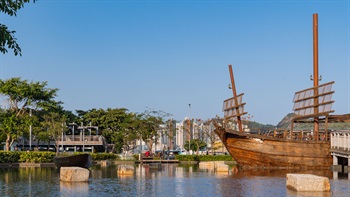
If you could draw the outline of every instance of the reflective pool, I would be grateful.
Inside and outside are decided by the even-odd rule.
[[[104,167],[94,166],[91,171],[91,175],[88,183],[67,183],[59,181],[59,172],[54,168],[0,168],[0,196],[64,196],[163,196],[169,197],[172,196],[346,196],[348,197],[350,193],[350,181],[346,177],[333,180],[330,172],[321,171],[309,172],[305,172],[329,177],[331,182],[331,192],[312,192],[304,193],[292,191],[286,188],[286,173],[292,173],[287,171],[277,170],[261,170],[257,171],[251,170],[240,171],[235,173],[231,171],[228,173],[218,173],[210,169],[200,169],[198,165],[164,164],[160,168],[147,165],[132,165],[135,174],[127,176],[118,175],[118,166],[112,166]]]

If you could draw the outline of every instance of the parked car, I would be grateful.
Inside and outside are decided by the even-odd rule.
[[[170,152],[166,151],[164,157],[164,159],[169,160],[174,160],[175,158],[175,156],[173,152],[169,151]]]

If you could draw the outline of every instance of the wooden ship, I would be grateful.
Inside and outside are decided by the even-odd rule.
[[[335,81],[319,85],[318,64],[318,30],[317,26],[318,20],[318,15],[314,13],[313,18],[314,55],[313,87],[296,92],[293,100],[294,104],[293,110],[295,114],[290,130],[276,130],[269,132],[255,131],[245,132],[242,126],[242,116],[246,114],[242,100],[243,94],[237,95],[233,73],[231,64],[229,67],[233,97],[224,101],[223,109],[224,113],[224,120],[221,124],[217,121],[213,120],[215,127],[215,131],[234,160],[242,167],[267,168],[306,169],[328,169],[332,164],[332,157],[330,151],[330,144],[328,124],[332,122],[350,122],[350,114],[342,115],[329,115],[334,112],[332,108],[333,101],[331,99],[333,92],[331,88]],[[313,131],[294,131],[294,123],[312,123],[314,127]],[[234,127],[228,123],[233,120],[238,124]]]

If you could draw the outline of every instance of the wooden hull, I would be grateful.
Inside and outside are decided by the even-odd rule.
[[[92,158],[90,154],[78,154],[80,155],[64,156],[59,156],[54,158],[54,162],[57,168],[64,167],[77,167],[88,168],[92,166]]]
[[[292,168],[329,169],[332,164],[332,157],[330,153],[330,143],[325,141],[317,142],[311,141],[289,140],[279,138],[267,137],[251,134],[244,134],[234,131],[226,132],[223,130],[218,133],[223,143],[232,157],[238,162],[238,164],[244,167],[265,168]]]

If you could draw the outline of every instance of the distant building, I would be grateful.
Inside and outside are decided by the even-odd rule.
[[[105,139],[102,135],[99,135],[99,131],[97,126],[82,126],[84,125],[78,126],[77,124],[73,123],[68,126],[68,130],[65,132],[63,132],[62,136],[59,140],[58,142],[59,148],[60,151],[65,152],[106,152],[107,150],[107,145]]]

